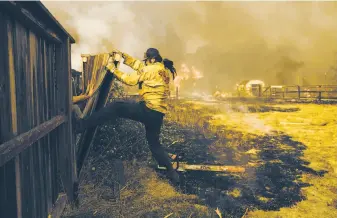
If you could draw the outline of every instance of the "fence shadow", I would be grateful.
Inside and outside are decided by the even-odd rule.
[[[300,111],[300,108],[296,107],[280,107],[272,105],[267,105],[269,106],[258,104],[252,104],[244,105],[244,106],[240,103],[241,104],[237,104],[233,103],[235,104],[226,105],[226,109],[234,112],[249,113],[256,113],[275,112],[295,112]]]
[[[300,110],[299,108],[283,108],[279,107],[263,106],[257,106],[259,107],[253,106],[248,106],[248,111],[252,113],[256,113],[257,112],[261,113],[266,112],[296,112]]]

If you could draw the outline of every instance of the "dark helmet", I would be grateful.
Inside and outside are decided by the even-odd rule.
[[[158,50],[159,49],[153,48],[149,48],[144,54],[144,61],[148,59],[150,59],[155,58],[160,56],[160,54]]]

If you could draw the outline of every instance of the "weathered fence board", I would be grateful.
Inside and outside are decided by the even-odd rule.
[[[0,40],[4,43],[0,43],[0,65],[1,69],[0,84],[0,129],[0,143],[1,143],[13,137],[13,126],[16,127],[16,124],[12,125],[14,118],[13,120],[12,114],[13,108],[11,104],[11,100],[13,99],[13,94],[10,92],[13,91],[13,83],[10,81],[13,80],[13,75],[9,74],[11,57],[7,54],[12,50],[8,44],[11,40],[7,33],[9,27],[7,20],[8,20],[8,16],[0,12],[0,33],[6,33],[6,34],[0,34]],[[8,216],[13,217],[17,217],[16,181],[15,168],[15,161],[11,160],[4,166],[0,168],[0,217],[4,217]],[[7,73],[1,73],[3,72],[9,72]]]
[[[71,171],[74,163],[71,156],[72,155],[71,150],[72,137],[71,136],[71,123],[69,119],[63,124],[63,128],[59,129],[59,138],[60,142],[59,147],[59,152],[58,150],[60,160],[59,163],[60,173],[67,196],[72,200],[73,196],[73,182],[72,178],[73,178]],[[58,96],[57,101],[59,105],[59,113],[65,113],[69,115],[68,104],[68,98],[67,94],[71,93],[71,89],[69,90],[69,81],[68,83],[69,76],[67,75],[62,76],[58,75],[58,84],[64,84],[63,86],[59,86],[57,89]],[[56,57],[58,57],[56,60],[56,69],[58,73],[63,71],[67,72],[68,66],[65,65],[66,61],[68,61],[67,56],[65,53],[68,54],[68,49],[63,46],[56,46]]]
[[[65,116],[59,115],[48,121],[12,139],[0,145],[0,166],[1,166],[14,157],[19,154],[28,147],[32,145],[32,144],[46,135],[60,125],[65,122]]]
[[[102,54],[93,56],[86,55],[86,64],[83,70],[83,74],[87,81],[88,86],[87,93],[90,97],[85,106],[83,113],[83,117],[87,116],[105,106],[111,86],[113,79],[113,74],[108,74],[106,70],[104,69],[107,62],[108,64],[109,54]],[[81,136],[78,144],[77,159],[77,173],[79,174],[90,149],[93,139],[96,133],[97,127],[95,127],[85,131]]]
[[[13,159],[6,164],[6,166],[0,168],[0,194],[1,192],[0,199],[0,217],[17,217],[17,206],[16,195],[15,174],[15,163]]]

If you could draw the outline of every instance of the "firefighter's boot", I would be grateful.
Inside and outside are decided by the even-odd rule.
[[[179,175],[176,170],[172,170],[167,172],[167,177],[171,182],[172,183],[174,184],[172,185],[178,185],[180,184],[180,180]]]

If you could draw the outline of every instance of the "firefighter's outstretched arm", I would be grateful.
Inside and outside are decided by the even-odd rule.
[[[137,67],[136,66],[136,70],[133,73],[129,74],[127,74],[121,71],[117,68],[116,67],[113,60],[113,56],[111,56],[108,61],[108,63],[105,67],[105,69],[114,74],[117,78],[119,80],[127,85],[133,86],[139,84],[141,81],[142,83],[142,77],[145,75],[142,75],[143,70]],[[130,60],[133,59],[131,58],[133,57],[129,58],[129,64],[131,64]]]
[[[117,69],[116,68],[113,72],[113,73],[117,78],[119,80],[127,85],[133,86],[139,84],[139,82],[142,82],[142,79],[143,75],[142,75],[137,71],[135,71],[130,74],[123,73],[123,72]]]
[[[123,56],[124,61],[123,63],[128,66],[132,68],[134,70],[138,71],[142,69],[145,65],[143,62],[137,59],[136,59],[129,55],[125,53],[122,53],[122,58]]]

